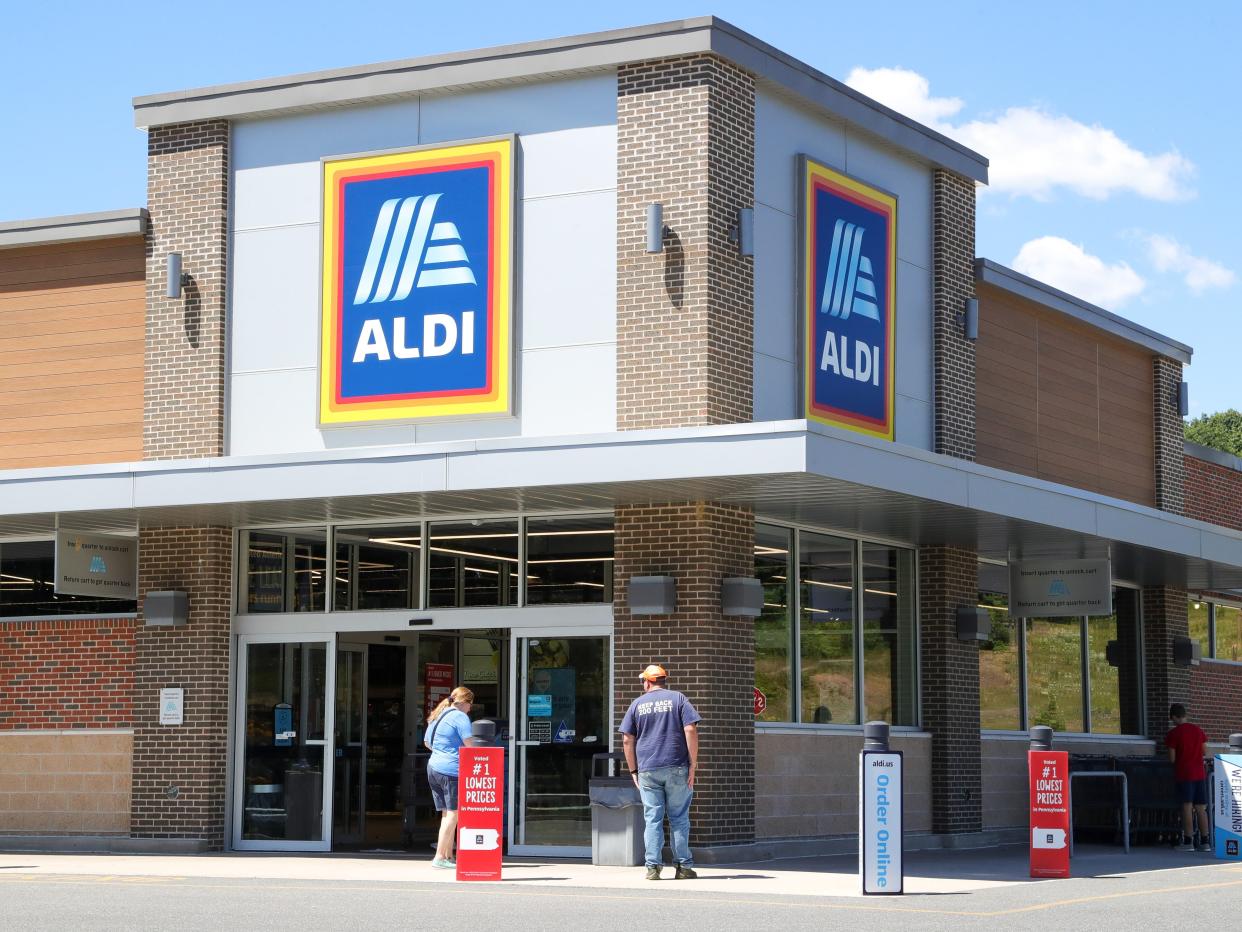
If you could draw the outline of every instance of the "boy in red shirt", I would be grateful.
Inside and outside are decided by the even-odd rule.
[[[1199,727],[1187,721],[1187,709],[1182,703],[1173,703],[1169,715],[1174,726],[1166,735],[1165,742],[1170,760],[1173,764],[1178,796],[1183,808],[1183,838],[1178,850],[1194,850],[1192,816],[1192,808],[1197,817],[1199,832],[1199,851],[1211,851],[1206,810],[1206,794],[1204,784],[1206,774],[1204,763],[1207,736]]]

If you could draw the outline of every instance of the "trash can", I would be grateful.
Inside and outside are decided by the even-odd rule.
[[[592,757],[592,776],[589,782],[592,831],[592,864],[604,866],[641,866],[645,857],[643,809],[640,794],[627,770],[623,775],[613,775],[622,768],[614,768],[612,763],[625,760],[623,753],[600,753]],[[599,775],[602,762],[605,775]]]

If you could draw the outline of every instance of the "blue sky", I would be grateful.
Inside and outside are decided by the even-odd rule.
[[[1242,380],[1236,379],[1242,275],[1236,172],[1242,140],[1236,95],[1242,86],[1242,3],[1208,0],[1175,9],[1152,0],[1016,3],[993,2],[745,3],[720,0],[710,7],[632,0],[626,4],[540,3],[300,2],[215,0],[208,4],[47,2],[7,7],[0,70],[5,145],[0,147],[0,221],[143,205],[145,201],[145,135],[132,127],[131,99],[138,95],[713,14],[967,143],[992,159],[992,184],[979,198],[978,253],[1059,286],[1194,347],[1194,363],[1188,371],[1192,414],[1242,406]]]

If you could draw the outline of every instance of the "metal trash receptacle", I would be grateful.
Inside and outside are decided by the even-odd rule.
[[[592,776],[589,783],[592,833],[592,864],[604,866],[641,866],[645,857],[643,808],[640,793],[627,771],[623,776],[613,775],[612,762],[624,761],[624,754],[616,752],[592,755]],[[598,776],[601,762],[607,765],[605,776]]]

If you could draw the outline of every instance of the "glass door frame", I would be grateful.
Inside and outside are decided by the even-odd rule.
[[[516,843],[517,817],[517,769],[525,764],[525,749],[530,743],[519,740],[519,724],[525,719],[525,710],[518,705],[521,698],[519,671],[523,661],[520,642],[525,639],[599,637],[606,640],[607,686],[606,721],[607,741],[600,744],[600,753],[613,751],[614,745],[613,724],[615,720],[615,682],[613,626],[586,625],[574,626],[531,626],[511,629],[509,656],[509,689],[510,733],[508,744],[508,757],[506,823],[507,854],[514,856],[559,857],[591,857],[591,845],[581,846],[527,845]]]
[[[336,633],[309,632],[302,634],[238,634],[235,687],[234,734],[233,790],[232,823],[230,827],[231,850],[329,852],[332,847],[334,767],[335,693],[337,637]],[[308,744],[322,744],[324,751],[322,782],[321,840],[246,839],[242,837],[245,808],[245,764],[246,744],[247,684],[250,645],[274,643],[316,643],[325,645],[325,717],[323,742],[308,740]]]

